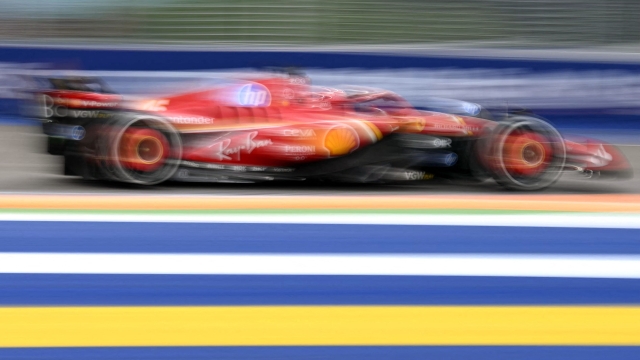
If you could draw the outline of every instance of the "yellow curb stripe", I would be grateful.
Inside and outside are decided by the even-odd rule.
[[[471,195],[467,196],[449,195],[429,196],[425,195],[395,196],[276,196],[263,197],[245,196],[240,197],[190,196],[150,196],[98,195],[0,195],[0,209],[80,210],[214,210],[307,209],[330,210],[334,209],[391,210],[405,209],[410,210],[457,209],[480,210],[512,210],[585,212],[640,212],[640,195],[635,194],[619,195],[545,195],[541,196],[509,195],[496,196],[486,195]]]
[[[355,306],[211,306],[207,307],[49,307],[0,308],[0,347],[116,346],[205,346],[262,345],[640,345],[640,307],[553,306]]]

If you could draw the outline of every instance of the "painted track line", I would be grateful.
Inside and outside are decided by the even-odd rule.
[[[282,346],[445,345],[640,345],[640,308],[633,306],[384,306],[215,306],[89,307],[0,307],[0,347],[110,347],[121,346]],[[320,358],[308,355],[291,357],[295,359]],[[236,359],[256,358],[252,356],[240,356]],[[164,355],[158,354],[155,359],[166,359]],[[451,357],[437,356],[443,360]]]
[[[318,213],[297,214],[293,213],[278,214],[258,213],[220,214],[176,213],[167,214],[141,213],[100,213],[28,212],[0,213],[0,221],[83,222],[120,222],[167,223],[225,223],[322,224],[385,225],[428,225],[537,227],[596,228],[640,229],[640,214],[576,213],[538,213],[514,215],[506,214],[431,214],[357,213],[336,214]]]
[[[581,212],[597,212],[640,213],[640,194],[608,195],[530,195],[418,195],[386,196],[382,195],[370,196],[256,196],[223,197],[219,196],[150,196],[91,195],[0,195],[0,209],[9,210],[89,210],[167,211],[256,210],[382,210],[386,211],[401,210],[462,210],[524,211]]]
[[[377,275],[400,276],[474,276],[604,278],[640,279],[640,256],[609,255],[605,256],[589,255],[491,255],[427,254],[410,255],[400,254],[377,255],[367,254],[268,254],[117,254],[95,253],[0,253],[0,273],[59,274],[157,274],[242,275]]]

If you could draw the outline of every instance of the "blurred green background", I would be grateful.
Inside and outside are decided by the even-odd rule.
[[[106,43],[154,43],[320,45],[377,44],[444,44],[455,43],[518,47],[547,46],[580,46],[636,43],[640,41],[640,23],[637,19],[640,8],[640,0],[385,0],[276,0],[272,1],[250,0],[128,0],[1,0],[0,5],[0,41],[59,41],[63,42],[76,41]]]

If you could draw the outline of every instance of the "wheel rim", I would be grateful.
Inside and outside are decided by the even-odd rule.
[[[124,167],[132,170],[144,172],[151,172],[156,170],[162,166],[169,155],[170,146],[166,138],[161,132],[154,129],[146,128],[139,128],[131,127],[125,131],[119,144],[118,150],[119,160]]]
[[[137,158],[142,162],[146,164],[154,164],[162,159],[163,151],[163,146],[161,142],[158,138],[154,137],[145,137],[139,141],[136,148]]]
[[[545,150],[541,143],[536,142],[532,142],[525,145],[522,149],[521,156],[526,165],[530,167],[535,167],[539,165],[544,161],[545,155]]]
[[[533,177],[544,172],[549,166],[552,160],[553,154],[553,149],[549,141],[540,135],[529,131],[517,131],[507,136],[505,140],[502,154],[504,161],[505,170],[511,175],[515,177]]]

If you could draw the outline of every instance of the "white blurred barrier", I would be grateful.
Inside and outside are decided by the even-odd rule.
[[[429,106],[425,102],[426,98],[435,97],[459,99],[494,106],[524,106],[536,109],[593,109],[598,108],[621,109],[640,109],[640,73],[628,71],[571,71],[533,72],[519,68],[496,69],[481,69],[390,69],[378,70],[344,69],[339,70],[309,69],[307,73],[316,85],[339,87],[343,85],[352,85],[382,88],[396,92],[418,107]],[[6,67],[0,69],[0,97],[19,97],[21,89],[30,85],[19,77],[23,75],[54,76],[100,76],[117,92],[130,95],[160,96],[210,87],[244,75],[251,71],[154,72],[136,71],[66,71],[34,70]]]

